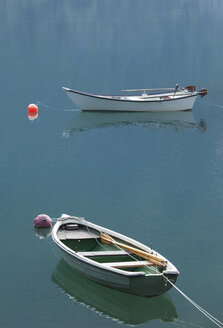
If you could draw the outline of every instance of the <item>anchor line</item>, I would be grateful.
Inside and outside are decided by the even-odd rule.
[[[217,326],[221,328],[223,328],[223,322],[222,322],[216,318],[200,306],[195,302],[188,296],[182,291],[174,284],[165,276],[163,274],[164,279],[166,279],[172,286],[173,287],[187,300],[196,308],[210,320]]]
[[[36,102],[39,106],[44,107],[48,109],[50,109],[58,111],[81,111],[77,108],[67,108],[63,109],[65,108],[60,108],[52,106],[47,105],[40,101],[36,101]]]
[[[198,99],[199,102],[205,105],[209,106],[213,106],[219,108],[223,108],[223,105],[219,105],[212,102],[205,101],[202,99]]]
[[[53,98],[58,97],[61,93],[61,91],[54,93],[53,95],[41,101],[39,100],[36,101],[36,105],[37,104],[42,107],[46,107],[44,108],[60,111],[76,111],[80,109],[77,108],[69,108],[63,109],[65,108],[60,108],[53,106],[47,105],[46,102],[48,102],[52,100]]]
[[[51,218],[52,222],[55,223],[57,222],[58,218]]]

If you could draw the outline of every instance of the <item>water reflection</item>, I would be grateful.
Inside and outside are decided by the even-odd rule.
[[[31,121],[36,120],[34,119],[38,118],[38,112],[34,113],[35,112],[28,112],[28,119]]]
[[[36,235],[39,239],[43,239],[49,237],[51,233],[52,228],[40,228],[34,227],[34,231],[35,237]]]
[[[92,310],[100,313],[125,324],[137,325],[155,319],[159,319],[165,322],[170,322],[176,319],[177,315],[175,307],[169,295],[166,293],[158,297],[150,298],[146,298],[124,293],[110,289],[87,279],[84,276],[77,273],[73,270],[61,258],[52,276],[52,281],[61,289],[73,299],[83,304]]]
[[[114,126],[119,126],[138,125],[142,126],[146,128],[167,128],[176,131],[187,129],[197,129],[201,131],[206,131],[206,123],[202,120],[197,123],[191,111],[188,111],[182,112],[145,112],[147,113],[142,112],[138,113],[134,112],[130,113],[131,112],[80,112],[74,119],[71,124],[63,133],[64,137],[69,137],[73,133],[79,131],[84,131],[94,129],[104,128]]]

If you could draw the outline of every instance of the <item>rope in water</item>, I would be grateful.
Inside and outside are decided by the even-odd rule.
[[[80,109],[76,108],[71,108],[73,109],[69,108],[67,108],[63,109],[65,108],[60,108],[52,106],[50,106],[39,101],[37,101],[36,104],[42,107],[44,107],[48,109],[59,111],[80,111]]]
[[[223,106],[221,105],[216,104],[212,102],[205,101],[202,99],[198,99],[199,102],[207,106],[213,106],[219,108],[223,108]]]
[[[196,308],[210,320],[216,325],[221,328],[223,328],[223,322],[222,322],[216,318],[200,306],[189,297],[183,292],[174,284],[165,276],[163,274],[163,276],[172,286],[173,287],[187,300]]]
[[[47,105],[46,102],[50,102],[52,100],[50,99],[56,98],[56,97],[61,95],[62,93],[62,91],[60,91],[53,94],[53,95],[41,101],[40,100],[36,100],[36,104],[40,106],[41,107],[42,107],[53,110],[60,111],[80,111],[80,109],[76,108],[60,108],[53,106]]]

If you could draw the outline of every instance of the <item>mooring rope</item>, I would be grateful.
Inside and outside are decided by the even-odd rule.
[[[223,105],[219,105],[212,102],[205,101],[202,99],[198,99],[199,102],[205,105],[209,106],[213,106],[219,108],[223,108]]]
[[[88,226],[88,223],[85,219],[84,217],[83,220],[85,222],[85,226],[87,229],[88,233],[92,235],[96,241],[99,246],[101,246],[101,247],[106,249],[106,246],[105,245],[100,243],[98,239],[99,238],[94,237],[93,233],[91,232]],[[100,232],[101,234],[101,231]]]
[[[37,101],[36,104],[42,107],[44,107],[48,109],[59,111],[80,111],[80,109],[76,108],[67,108],[63,109],[65,108],[60,108],[52,106],[50,106],[46,104],[42,103],[44,102]]]
[[[52,99],[57,97],[61,95],[62,94],[62,90],[60,91],[55,93],[49,97],[42,100],[43,101],[37,100],[36,99],[36,104],[41,107],[42,107],[53,110],[60,111],[80,111],[80,109],[76,108],[60,108],[53,106],[47,105],[46,102],[51,102]]]
[[[57,222],[58,218],[51,218],[52,222],[55,223]]]
[[[182,291],[173,283],[164,275],[163,276],[172,286],[173,287],[187,300],[196,308],[202,313],[210,320],[216,325],[221,328],[223,328],[223,322],[222,322],[216,318],[200,306],[195,302],[188,296]]]

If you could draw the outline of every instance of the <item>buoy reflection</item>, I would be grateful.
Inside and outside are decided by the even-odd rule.
[[[52,229],[50,228],[40,228],[34,227],[34,233],[36,236],[37,237],[40,239],[48,238],[50,236],[51,232]]]
[[[28,112],[28,119],[31,121],[35,120],[38,116],[38,112],[34,113],[36,112]]]

